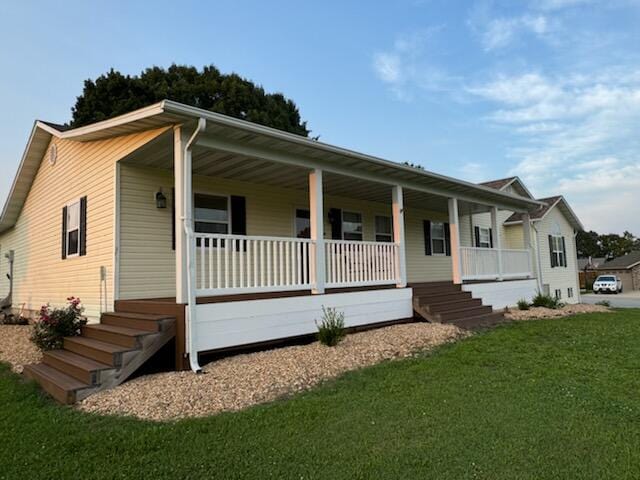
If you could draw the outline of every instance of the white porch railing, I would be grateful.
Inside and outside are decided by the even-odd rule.
[[[460,247],[462,279],[467,280],[497,279],[504,278],[526,278],[532,276],[531,256],[529,250],[478,248],[473,247]]]
[[[360,286],[371,286],[398,283],[398,245],[394,243],[332,240],[325,240],[326,262],[326,286],[333,288]]]
[[[204,234],[196,233],[193,238],[196,243],[196,295],[200,296],[243,293],[265,292],[312,289],[310,259],[313,246],[311,240],[294,238],[213,234]]]

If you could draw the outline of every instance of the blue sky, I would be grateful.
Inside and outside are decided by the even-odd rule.
[[[147,66],[177,63],[195,65],[214,64],[224,72],[235,72],[295,100],[313,133],[324,141],[397,161],[409,161],[438,172],[477,182],[518,174],[538,197],[564,193],[587,227],[603,232],[629,230],[640,236],[640,28],[640,0],[447,1],[443,0],[402,0],[393,2],[337,1],[309,2],[261,1],[173,2],[109,2],[98,8],[96,2],[3,2],[0,6],[0,98],[5,114],[0,117],[0,197],[5,199],[34,118],[65,123],[85,79],[95,77],[111,68],[135,75]]]

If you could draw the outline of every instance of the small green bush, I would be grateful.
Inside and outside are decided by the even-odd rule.
[[[517,306],[519,310],[528,310],[530,309],[530,305],[528,301],[525,299],[521,299],[517,302]]]
[[[344,314],[341,312],[337,312],[336,308],[325,308],[323,305],[323,318],[320,323],[316,322],[318,330],[317,339],[323,344],[327,346],[336,346],[344,337],[346,335],[344,323]]]
[[[543,307],[551,309],[557,309],[562,307],[563,303],[558,299],[549,295],[543,294],[539,291],[532,301],[532,306],[537,307]]]
[[[596,306],[597,305],[605,307],[611,307],[611,302],[608,300],[603,300],[596,302]]]
[[[50,350],[62,348],[64,337],[81,335],[81,327],[87,323],[87,319],[82,314],[84,309],[81,305],[80,299],[73,297],[68,297],[68,306],[62,309],[52,309],[48,304],[41,307],[38,319],[34,325],[34,329],[31,338],[32,342],[42,350]]]

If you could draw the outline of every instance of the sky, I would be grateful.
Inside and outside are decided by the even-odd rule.
[[[347,1],[172,1],[48,2],[0,0],[0,100],[4,115],[0,115],[0,198],[6,198],[35,118],[64,124],[70,120],[71,109],[86,80],[113,69],[136,75],[148,66],[168,66],[174,63],[200,66],[213,64],[226,73],[235,72],[263,86],[268,92],[281,92],[295,101],[314,136],[319,135],[322,141],[392,160],[422,165],[429,170],[475,182],[518,175],[538,198],[563,193],[586,227],[602,233],[629,231],[640,234],[640,0],[453,1],[449,0]]]

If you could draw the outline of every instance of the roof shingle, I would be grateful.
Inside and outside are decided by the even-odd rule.
[[[640,250],[636,250],[624,255],[605,262],[599,265],[598,270],[618,269],[625,269],[637,263],[640,263]]]

